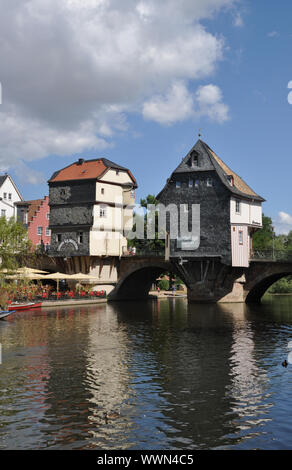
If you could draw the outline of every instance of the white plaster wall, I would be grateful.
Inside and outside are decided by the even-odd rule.
[[[240,200],[240,213],[236,213],[236,199],[231,197],[230,206],[230,215],[231,223],[236,224],[245,224],[261,226],[262,224],[262,212],[261,203],[255,202],[251,202],[243,200]]]
[[[113,169],[109,169],[100,179],[100,181],[105,181],[118,183],[123,184],[130,183],[128,184],[133,184],[133,182],[129,175],[126,171],[120,170],[119,170],[117,175],[117,171]]]
[[[2,213],[1,211],[4,210],[6,211],[5,215],[7,219],[11,218],[12,217],[16,218],[16,208],[14,205],[15,202],[18,202],[22,200],[15,188],[9,177],[7,177],[0,189],[0,196],[3,200],[0,200],[0,217]],[[11,194],[11,200],[8,199],[9,195],[10,192]],[[6,199],[4,199],[4,193],[6,193]]]
[[[127,242],[126,238],[122,236],[121,232],[104,231],[100,231],[96,229],[92,229],[90,232],[90,256],[121,256],[123,252],[124,248],[122,247],[127,247]]]

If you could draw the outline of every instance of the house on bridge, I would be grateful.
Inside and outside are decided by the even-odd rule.
[[[135,198],[136,181],[130,170],[105,158],[87,160],[81,159],[54,173],[49,181],[49,195],[51,239],[50,256],[55,258],[59,270],[69,273],[83,272],[97,278],[97,285],[109,292],[117,281],[118,258],[127,250],[127,240],[124,235],[125,226],[132,227],[133,213]]]
[[[262,210],[261,206],[264,199],[249,187],[247,183],[226,165],[206,143],[199,139],[171,175],[162,191],[158,194],[157,198],[163,205],[175,204],[180,210],[192,214],[192,204],[200,205],[200,231],[199,240],[194,237],[185,238],[179,234],[178,238],[172,238],[170,232],[170,215],[168,211],[167,215],[166,256],[172,258],[189,258],[196,259],[209,258],[220,259],[222,263],[236,267],[248,267],[252,251],[252,238],[255,231],[262,227]],[[187,229],[191,230],[191,221],[189,220]],[[179,211],[179,222],[180,223],[181,212]]]

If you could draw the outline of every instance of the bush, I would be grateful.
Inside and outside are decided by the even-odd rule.
[[[161,290],[165,290],[165,291],[169,290],[169,281],[165,279],[161,280],[158,283],[158,285]]]
[[[282,278],[276,282],[268,289],[268,293],[275,294],[281,294],[292,293],[292,282],[291,280],[286,278]]]

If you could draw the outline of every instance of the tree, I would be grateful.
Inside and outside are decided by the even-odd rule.
[[[0,217],[0,269],[5,269],[13,271],[19,266],[19,262],[27,255],[31,254],[32,248],[32,244],[28,239],[26,230],[20,222],[16,222],[12,217],[8,220],[4,217]]]
[[[8,220],[4,217],[0,217],[0,270],[15,271],[25,256],[32,254],[32,245],[27,236],[27,233],[23,225],[19,222],[16,222],[12,217]],[[7,308],[8,298],[8,287],[12,287],[6,284],[6,276],[3,271],[0,275],[0,308],[5,309]]]
[[[273,244],[273,239],[274,235],[272,223],[272,218],[268,217],[263,214],[262,221],[263,225],[261,229],[256,232],[253,237],[253,249],[256,250],[262,251],[271,249]]]
[[[129,246],[133,246],[140,250],[151,252],[149,251],[163,251],[165,247],[165,240],[160,238],[162,234],[158,234],[158,208],[155,212],[154,215],[155,219],[154,223],[155,229],[155,239],[147,239],[147,217],[151,223],[151,217],[153,217],[153,213],[149,213],[147,206],[152,205],[156,206],[160,203],[157,200],[154,195],[149,195],[144,199],[140,199],[140,206],[146,209],[144,217],[144,239],[140,239],[134,238],[133,240],[129,240]],[[135,224],[132,231],[136,230]]]

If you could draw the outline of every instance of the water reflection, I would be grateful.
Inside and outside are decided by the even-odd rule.
[[[146,302],[116,303],[79,308],[41,310],[14,314],[8,322],[0,322],[0,340],[3,346],[3,363],[0,367],[0,448],[18,449],[49,448],[61,449],[108,448],[120,449],[285,448],[291,447],[291,426],[287,411],[292,404],[290,368],[282,369],[281,362],[287,355],[287,344],[292,338],[291,298],[267,300],[261,306],[251,307],[242,304],[190,305],[183,299],[170,299]],[[103,413],[114,410],[120,411],[120,417],[106,422]]]

